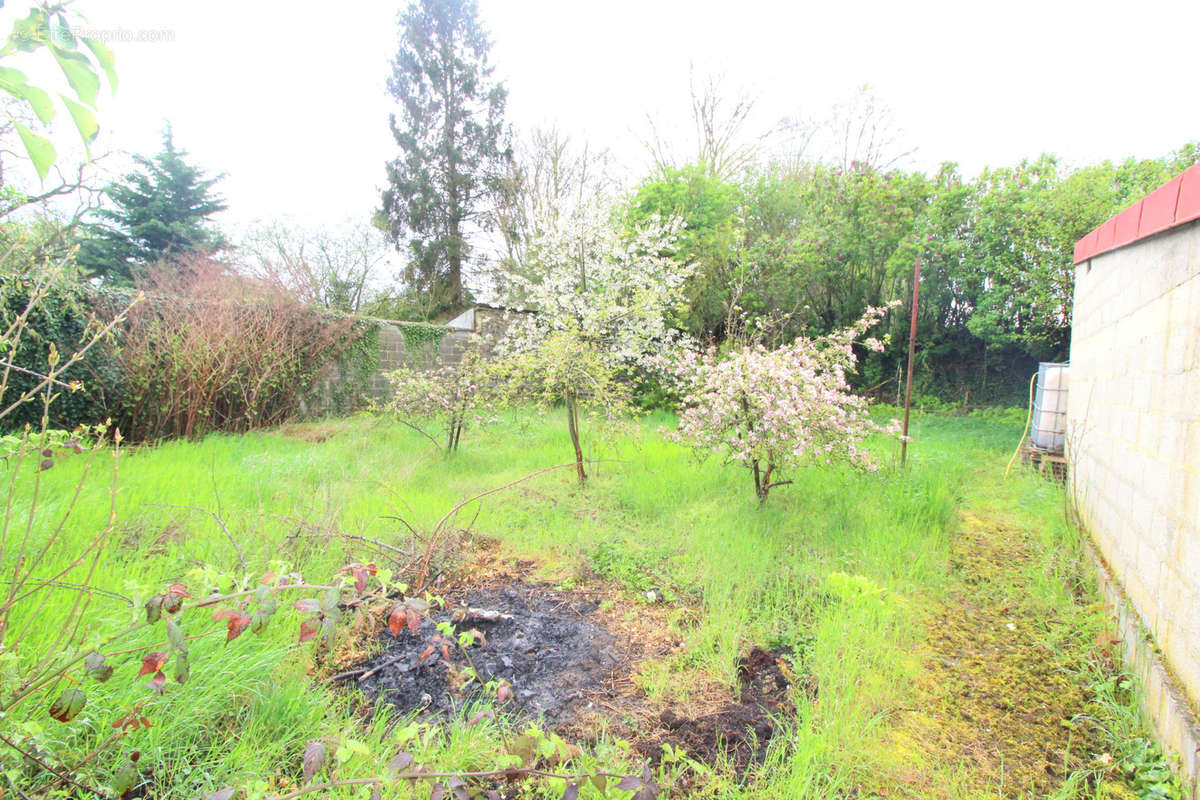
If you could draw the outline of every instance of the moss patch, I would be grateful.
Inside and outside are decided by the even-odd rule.
[[[883,780],[893,788],[906,787],[918,796],[1003,797],[1047,796],[1074,772],[1085,768],[1096,748],[1086,727],[1072,721],[1086,709],[1090,697],[1062,656],[1046,647],[1038,626],[1054,623],[1028,602],[1027,581],[1034,543],[1026,533],[996,520],[964,512],[952,549],[953,580],[947,596],[930,617],[924,670],[915,688],[914,703],[902,713],[893,732],[892,750],[897,756],[897,773]]]

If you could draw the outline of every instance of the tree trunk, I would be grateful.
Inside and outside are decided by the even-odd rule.
[[[568,427],[576,458],[576,469],[579,485],[583,486],[586,481],[586,475],[583,464],[583,455],[580,442],[577,415],[577,404],[575,394],[569,391],[565,396],[565,402],[568,419]]]

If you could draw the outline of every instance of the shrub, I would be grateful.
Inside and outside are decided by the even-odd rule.
[[[239,432],[284,421],[294,413],[318,374],[361,335],[351,318],[332,316],[304,305],[288,293],[233,274],[213,261],[195,260],[184,271],[153,272],[142,285],[152,299],[133,311],[119,354],[126,377],[127,393],[119,414],[123,430],[139,441],[173,436],[193,437],[212,431]]]

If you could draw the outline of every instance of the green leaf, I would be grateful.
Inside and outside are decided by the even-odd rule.
[[[60,13],[55,15],[48,25],[50,38],[55,45],[74,51],[77,47],[76,37],[72,33],[64,15]]]
[[[176,654],[174,677],[178,683],[183,684],[186,682],[190,674],[189,660],[186,651],[181,651]]]
[[[71,688],[63,691],[50,707],[49,712],[50,716],[61,722],[67,722],[76,717],[86,704],[86,698],[84,692],[77,688]]]
[[[91,110],[65,96],[60,95],[70,114],[90,156],[90,145],[96,138],[99,132],[99,125]]]
[[[55,45],[51,45],[51,49],[68,82],[79,100],[91,106],[95,106],[100,84],[99,79],[90,60],[81,53],[64,49]]]
[[[118,84],[117,75],[115,69],[115,60],[113,52],[104,44],[96,40],[84,37],[79,38],[90,49],[99,65],[104,71],[107,77],[111,91],[115,92]]]
[[[105,663],[105,656],[97,652],[91,652],[85,659],[84,668],[85,674],[102,683],[111,678],[114,670],[112,666]]]
[[[7,53],[12,48],[27,52],[31,52],[43,44],[42,32],[47,18],[43,9],[33,8],[26,17],[15,22],[7,44],[0,53]]]
[[[40,179],[44,180],[50,168],[56,160],[56,152],[51,142],[47,139],[35,133],[26,126],[14,120],[14,125],[25,149],[32,161]]]
[[[187,649],[182,629],[174,619],[167,619],[167,632],[169,643],[179,652],[186,655]]]
[[[131,757],[123,761],[112,779],[112,788],[117,797],[123,797],[130,793],[137,784],[140,778],[135,760]]]
[[[45,91],[35,86],[28,84],[26,75],[19,70],[8,67],[0,67],[0,89],[15,97],[26,101],[41,121],[45,123],[51,121],[55,115],[56,110],[50,97]]]

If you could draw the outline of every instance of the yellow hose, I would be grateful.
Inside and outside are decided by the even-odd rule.
[[[1023,447],[1031,425],[1034,393],[1034,388],[1038,376],[1035,372],[1030,379],[1028,408],[1027,417],[1022,435],[1017,448],[1014,452],[1005,470],[1004,477],[1007,478]]]

